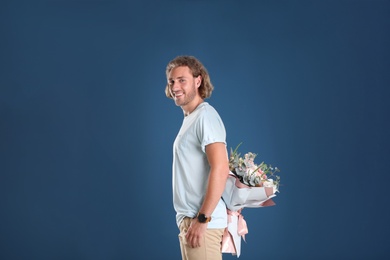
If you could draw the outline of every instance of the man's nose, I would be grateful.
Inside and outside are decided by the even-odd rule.
[[[171,90],[174,91],[179,89],[179,85],[177,81],[174,81],[171,86]]]

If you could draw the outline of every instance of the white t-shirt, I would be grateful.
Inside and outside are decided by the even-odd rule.
[[[215,109],[206,102],[203,102],[189,115],[184,118],[181,128],[175,140],[173,147],[173,202],[176,213],[176,219],[178,227],[185,216],[192,218],[196,216],[203,202],[206,191],[210,168],[205,151],[205,147],[209,144],[217,142],[221,142],[226,144],[226,133],[224,125],[219,115]],[[221,198],[219,202],[211,216],[212,220],[208,224],[208,228],[225,228],[227,225],[227,219],[226,206]]]

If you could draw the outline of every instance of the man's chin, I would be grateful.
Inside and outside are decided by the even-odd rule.
[[[184,105],[182,101],[181,103],[179,100],[174,100],[174,101],[177,107],[178,106],[183,106]]]

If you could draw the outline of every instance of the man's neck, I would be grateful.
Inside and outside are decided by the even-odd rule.
[[[187,108],[182,107],[184,115],[185,116],[187,116],[191,114],[200,104],[204,102],[204,100],[200,98],[195,101],[197,102],[193,102],[195,103],[189,107],[185,107]]]

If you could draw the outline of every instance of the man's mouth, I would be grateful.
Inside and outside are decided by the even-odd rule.
[[[175,98],[178,98],[184,95],[183,93],[175,93],[174,97],[175,95]]]

